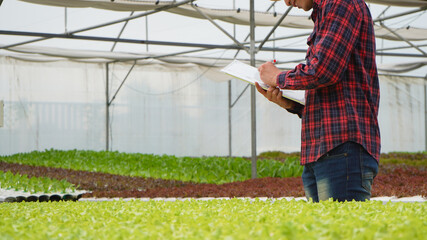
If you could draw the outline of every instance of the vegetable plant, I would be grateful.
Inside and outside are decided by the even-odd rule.
[[[37,166],[41,166],[108,173],[129,176],[133,176],[188,181],[199,183],[214,183],[219,184],[238,181],[243,181],[251,178],[251,162],[243,158],[211,157],[202,157],[198,158],[186,157],[178,157],[167,155],[162,156],[149,154],[110,152],[102,151],[83,151],[79,150],[63,151],[50,149],[43,152],[22,153],[9,156],[4,156],[0,157],[0,161]],[[297,158],[290,158],[284,162],[268,159],[257,162],[258,177],[284,177],[301,176],[303,167],[300,166]]]
[[[0,227],[0,239],[192,239],[355,239],[424,239],[427,234],[427,203],[390,203],[384,204],[380,201],[338,203],[330,201],[315,203],[302,201],[272,200],[260,201],[262,200],[232,199],[203,201],[199,200],[180,200],[173,202],[152,200],[148,201],[75,202],[9,203],[0,203]]]
[[[77,189],[74,185],[64,180],[57,180],[44,177],[32,177],[30,178],[26,175],[14,174],[10,171],[6,172],[0,171],[0,188],[8,190],[14,190],[27,192],[32,193],[50,193],[59,192],[63,193],[68,192],[73,192]]]

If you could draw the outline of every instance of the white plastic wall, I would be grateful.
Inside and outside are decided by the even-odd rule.
[[[2,100],[0,100],[0,127],[3,127],[3,123],[4,109],[4,101]]]
[[[381,95],[379,112],[382,147],[382,152],[399,151],[408,151],[410,152],[426,150],[425,127],[425,80],[421,78],[396,77],[390,76],[384,77],[383,75],[380,79],[381,86],[380,93]]]
[[[101,150],[104,145],[105,133],[102,128],[105,117],[104,102],[105,74],[101,65],[95,64],[87,64],[68,62],[39,63],[20,61],[7,58],[0,58],[0,96],[4,101],[4,127],[0,129],[0,151],[1,155],[36,150],[41,150],[53,148],[58,149],[90,149]]]
[[[195,66],[176,66],[172,68],[160,65],[135,66],[110,107],[110,150],[125,152],[134,152],[188,156],[197,156],[228,155],[228,82],[217,82],[214,74],[204,74],[205,69]],[[35,63],[0,56],[0,99],[4,99],[4,127],[0,129],[0,155],[5,155],[53,148],[58,149],[80,149],[105,150],[106,142],[106,75],[105,64],[78,63],[70,61]],[[380,121],[383,152],[398,151],[421,151],[425,149],[424,90],[424,79],[388,77],[381,76],[381,90]],[[295,116],[272,104],[257,93],[257,152],[276,150],[291,152],[300,151],[300,120]],[[232,128],[232,154],[236,156],[249,156],[251,152],[250,93],[249,88],[231,110]],[[128,64],[111,64],[109,78],[110,100],[132,66]],[[232,79],[232,101],[234,101],[247,84]]]

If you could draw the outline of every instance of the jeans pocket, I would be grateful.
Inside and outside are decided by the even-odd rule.
[[[371,172],[363,173],[362,171],[362,187],[367,191],[370,193],[371,192],[371,188],[373,183],[374,174]]]
[[[344,158],[348,156],[348,153],[337,153],[335,154],[326,154],[321,157],[317,162],[327,162],[327,160],[332,160],[342,158]]]

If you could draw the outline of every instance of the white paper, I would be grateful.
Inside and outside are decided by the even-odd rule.
[[[251,84],[255,86],[255,82],[259,83],[260,86],[265,89],[268,89],[269,86],[262,82],[258,69],[254,67],[244,63],[237,60],[234,61],[227,65],[221,71],[237,79],[242,80]],[[305,106],[305,90],[291,90],[281,89],[283,97],[292,100],[301,104]]]

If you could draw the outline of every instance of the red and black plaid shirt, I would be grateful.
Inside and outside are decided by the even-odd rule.
[[[306,64],[298,64],[294,70],[282,72],[277,79],[277,85],[282,89],[306,90],[306,103],[305,108],[301,105],[288,111],[298,114],[302,119],[301,165],[317,161],[320,157],[337,146],[347,141],[353,141],[360,144],[378,161],[380,153],[380,135],[378,122],[379,92],[379,84],[375,58],[375,40],[372,17],[368,8],[363,0],[314,0],[312,16],[314,23],[314,29],[307,41],[309,47],[306,56]]]

